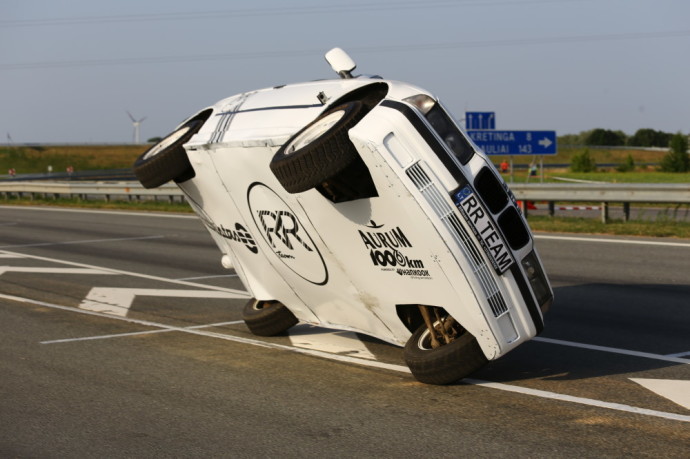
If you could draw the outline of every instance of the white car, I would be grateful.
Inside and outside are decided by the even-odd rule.
[[[174,179],[221,249],[223,266],[234,269],[253,298],[243,309],[243,319],[254,334],[268,336],[282,333],[299,322],[367,334],[404,348],[404,359],[418,381],[443,385],[461,379],[538,334],[543,329],[543,316],[554,296],[533,243],[533,237],[508,187],[487,158],[460,129],[436,97],[419,87],[378,77],[352,76],[354,62],[338,47],[325,57],[341,78],[278,86],[231,96],[191,116],[171,134],[140,156],[133,167],[143,186],[153,188]]]

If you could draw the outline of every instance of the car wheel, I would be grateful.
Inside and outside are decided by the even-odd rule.
[[[192,136],[197,133],[203,124],[205,120],[195,119],[188,122],[140,155],[135,162],[133,167],[136,177],[145,188],[156,188],[171,180],[181,182],[194,177],[194,172],[183,146],[187,143]]]
[[[298,323],[298,319],[294,315],[286,306],[276,301],[262,301],[251,299],[245,306],[242,313],[244,322],[252,333],[259,336],[274,336],[282,333]]]
[[[440,342],[437,348],[432,346],[431,332],[426,324],[417,329],[409,339],[404,349],[404,358],[414,377],[420,382],[438,385],[450,384],[463,378],[478,370],[488,362],[476,339],[448,315],[444,322],[436,321],[433,326]],[[446,325],[446,333],[447,340],[444,340],[439,331],[443,323],[447,323],[452,320],[452,325]]]
[[[301,193],[330,181],[362,160],[348,137],[348,131],[358,123],[367,112],[362,102],[356,101],[343,104],[328,111],[297,133],[280,148],[271,161],[270,168],[285,190],[290,193]]]

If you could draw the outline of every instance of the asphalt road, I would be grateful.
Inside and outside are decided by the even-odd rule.
[[[690,382],[690,241],[539,235],[538,246],[555,289],[556,300],[542,334],[459,384],[441,387],[419,384],[406,371],[399,348],[349,333],[337,333],[300,325],[288,336],[260,339],[250,334],[239,318],[247,296],[237,278],[220,266],[220,255],[202,225],[193,217],[0,207],[0,457],[437,457],[690,457],[690,408],[687,395]],[[105,297],[112,305],[106,312],[97,300]]]

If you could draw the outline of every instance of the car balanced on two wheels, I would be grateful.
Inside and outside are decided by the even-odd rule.
[[[280,86],[231,96],[191,116],[172,133],[139,157],[133,169],[144,187],[157,187],[170,180],[175,180],[221,250],[223,266],[234,269],[253,298],[245,307],[242,315],[251,332],[266,337],[284,332],[299,322],[367,334],[404,348],[404,358],[415,378],[430,384],[447,384],[463,378],[541,332],[544,314],[554,296],[536,251],[532,235],[509,190],[485,155],[470,141],[434,95],[413,85],[375,77],[352,77],[353,61],[338,48],[327,53],[327,60],[342,78]]]

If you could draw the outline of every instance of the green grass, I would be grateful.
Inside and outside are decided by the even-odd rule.
[[[611,220],[605,224],[597,219],[587,218],[563,217],[531,216],[527,219],[533,231],[597,234],[663,237],[690,238],[690,222],[679,222],[668,219],[660,219],[653,221],[633,221]]]
[[[17,174],[38,173],[47,172],[49,165],[54,172],[64,172],[69,165],[76,171],[130,168],[137,157],[147,149],[150,145],[77,145],[75,146],[0,146],[0,174],[6,174],[10,168],[15,169]]]
[[[35,206],[53,206],[73,208],[102,209],[137,211],[148,211],[171,212],[194,213],[188,203],[163,201],[140,201],[112,200],[108,202],[104,200],[83,200],[75,198],[60,198],[56,199],[37,197],[33,199],[13,198],[0,199],[0,205]]]

